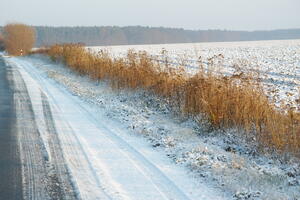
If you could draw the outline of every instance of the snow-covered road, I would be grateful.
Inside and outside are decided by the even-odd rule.
[[[1,104],[0,118],[1,122],[0,130],[1,140],[1,151],[0,178],[1,182],[0,186],[0,199],[68,199],[77,199],[77,195],[70,177],[61,148],[59,139],[55,130],[51,112],[49,107],[49,103],[42,90],[35,90],[33,94],[34,85],[30,85],[26,78],[14,64],[6,64],[0,56],[1,62],[1,98],[0,102]],[[44,139],[42,136],[47,134],[52,136]],[[47,150],[44,148],[46,143],[49,145]],[[6,110],[11,112],[2,112]]]
[[[73,95],[61,85],[50,78],[41,70],[37,68],[31,63],[21,58],[4,58],[6,65],[11,67],[14,73],[13,80],[15,91],[14,97],[17,122],[17,127],[21,128],[19,136],[21,151],[23,191],[24,199],[140,199],[224,199],[225,195],[210,187],[204,185],[200,188],[196,181],[190,177],[184,169],[171,162],[141,138],[134,136],[120,125],[103,115],[100,110],[83,101],[78,97]],[[35,167],[36,162],[40,162],[39,167]],[[31,130],[33,126],[35,131]],[[30,104],[30,108],[26,108]]]

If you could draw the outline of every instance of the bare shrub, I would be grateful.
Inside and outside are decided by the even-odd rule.
[[[185,73],[165,66],[167,64],[157,62],[146,52],[137,52],[129,50],[126,58],[113,58],[106,52],[101,51],[97,54],[89,53],[83,46],[74,44],[67,44],[65,45],[55,45],[51,47],[45,52],[55,61],[62,61],[68,66],[81,74],[88,75],[93,79],[101,80],[105,79],[110,81],[112,87],[119,89],[124,88],[128,88],[132,89],[141,88],[149,91],[164,98],[181,114],[187,115],[197,118],[199,115],[207,117],[213,127],[218,128],[239,128],[244,130],[243,132],[250,134],[264,147],[281,152],[292,152],[299,155],[300,145],[300,114],[291,109],[287,110],[276,108],[263,91],[262,87],[256,74],[246,74],[240,73],[225,77],[204,69],[200,67],[199,72],[195,75],[191,77]]]
[[[30,52],[35,43],[35,32],[34,28],[31,27],[23,24],[9,24],[4,27],[4,34],[5,48],[7,52],[11,55],[20,56],[20,55],[24,55]]]

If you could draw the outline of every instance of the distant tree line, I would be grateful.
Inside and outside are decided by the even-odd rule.
[[[36,46],[40,46],[49,45],[57,43],[82,43],[90,46],[105,45],[117,45],[140,44],[152,44],[175,43],[213,42],[230,41],[241,41],[264,40],[291,39],[300,39],[300,29],[272,30],[274,31],[252,31],[254,32],[245,31],[209,30],[200,30],[196,31],[192,30],[187,30],[175,28],[151,27],[134,26],[122,27],[113,26],[93,27],[55,27],[35,26],[37,39],[36,42]]]

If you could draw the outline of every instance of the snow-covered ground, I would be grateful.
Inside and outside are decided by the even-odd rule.
[[[221,54],[223,56],[218,56],[215,60],[217,63],[213,70],[226,74],[232,74],[237,69],[246,73],[254,71],[262,80],[263,85],[267,95],[278,105],[282,104],[299,109],[299,105],[296,101],[299,97],[300,69],[300,40],[279,40],[277,41],[262,41],[240,42],[228,42],[206,43],[176,44],[148,45],[111,46],[95,47],[89,47],[93,52],[97,52],[101,50],[106,50],[116,57],[125,56],[129,49],[133,49],[136,51],[147,51],[149,54],[157,56],[157,59],[164,60],[164,57],[168,57],[170,62],[174,64],[185,65],[187,70],[192,73],[196,73],[199,63],[199,56],[201,61],[206,65],[208,63],[208,59]]]
[[[285,160],[273,155],[263,155],[258,153],[253,142],[246,141],[235,135],[243,134],[237,130],[214,131],[205,125],[201,126],[191,120],[173,116],[167,105],[161,100],[143,91],[114,91],[105,82],[94,82],[71,71],[64,66],[54,63],[43,57],[26,57],[24,58],[7,58],[8,62],[16,63],[24,75],[45,89],[52,107],[63,145],[65,156],[81,195],[86,199],[106,198],[108,196],[114,199],[275,199],[300,199],[300,169],[299,162],[289,157]],[[238,49],[232,50],[238,52]]]
[[[168,158],[162,149],[154,150],[153,146],[131,128],[127,128],[128,124],[114,119],[113,115],[124,114],[124,107],[115,108],[110,112],[98,101],[101,99],[94,99],[92,95],[101,94],[101,90],[97,91],[98,85],[78,76],[61,66],[54,65],[47,61],[28,58],[5,58],[5,62],[21,75],[27,88],[37,126],[45,147],[43,156],[52,161],[50,145],[53,145],[52,138],[57,133],[65,162],[59,165],[67,166],[72,177],[74,186],[77,190],[78,196],[84,199],[147,199],[151,200],[158,199],[228,199],[230,194],[213,185],[201,182],[183,166],[178,165]],[[106,106],[122,106],[114,103],[119,97],[103,84],[102,89],[103,94],[98,97],[111,98],[110,102],[106,102]],[[51,132],[45,130],[49,118],[45,119],[44,113],[46,99],[49,105],[55,126]]]

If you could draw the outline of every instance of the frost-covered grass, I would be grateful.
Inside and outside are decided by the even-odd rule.
[[[108,51],[114,57],[126,57],[128,49],[133,49],[136,51],[147,51],[149,54],[157,56],[162,60],[166,55],[173,64],[180,65],[184,65],[187,71],[193,74],[198,71],[199,57],[201,56],[200,60],[206,67],[208,63],[208,59],[220,54],[224,57],[218,60],[219,64],[209,70],[216,70],[224,74],[232,74],[237,71],[250,72],[255,73],[260,76],[265,91],[269,98],[278,105],[284,104],[286,106],[293,107],[299,109],[297,99],[299,99],[299,93],[298,89],[299,85],[300,69],[300,40],[279,40],[275,41],[228,42],[206,43],[176,44],[144,45],[103,46],[95,47],[88,47],[89,51],[96,52],[101,50]]]
[[[117,91],[111,88],[106,81],[92,81],[86,76],[80,76],[64,66],[51,63],[46,59],[25,58],[36,67],[43,71],[52,79],[63,85],[75,95],[80,97],[104,111],[106,116],[113,121],[118,121],[131,132],[139,136],[146,138],[157,151],[163,153],[179,165],[185,166],[192,171],[191,176],[196,176],[199,181],[219,189],[231,194],[231,199],[300,199],[300,178],[299,163],[288,158],[277,157],[273,154],[263,156],[256,151],[255,142],[235,136],[240,135],[240,131],[236,129],[218,130],[209,130],[210,128],[204,124],[200,126],[190,119],[174,116],[168,103],[154,95],[150,95],[148,91],[140,90],[133,91],[126,89]],[[199,191],[204,190],[200,186]]]
[[[113,88],[121,89],[125,88],[134,89],[143,89],[160,97],[166,100],[175,113],[182,115],[189,116],[197,120],[201,123],[206,120],[210,123],[212,127],[221,129],[234,128],[240,128],[246,136],[252,138],[265,148],[278,151],[299,154],[300,142],[300,121],[299,113],[295,112],[292,108],[287,108],[277,109],[265,93],[261,82],[259,74],[252,71],[245,71],[243,65],[238,65],[234,66],[235,70],[232,74],[223,75],[219,70],[211,70],[223,65],[220,59],[225,57],[221,54],[217,55],[204,61],[199,58],[197,71],[192,75],[186,72],[184,62],[181,69],[171,67],[175,65],[172,58],[169,58],[164,50],[161,56],[153,56],[144,51],[136,52],[132,50],[128,51],[126,57],[113,57],[105,51],[101,51],[97,54],[91,53],[85,50],[85,48],[79,45],[57,45],[52,47],[46,52],[54,60],[61,60],[68,66],[81,74],[89,75],[92,79],[101,80],[108,80]]]

